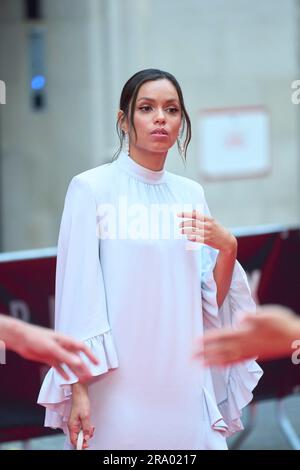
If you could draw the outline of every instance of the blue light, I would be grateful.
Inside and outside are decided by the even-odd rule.
[[[34,90],[41,90],[45,85],[46,81],[45,77],[41,75],[36,75],[38,76],[33,77],[31,81],[31,88]]]

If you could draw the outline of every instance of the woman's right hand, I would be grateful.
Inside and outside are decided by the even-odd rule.
[[[83,384],[77,383],[72,386],[73,395],[72,393],[72,406],[70,415],[68,423],[69,434],[72,445],[76,448],[79,431],[82,430],[84,438],[83,445],[83,449],[89,448],[89,439],[93,437],[94,431],[94,426],[91,425],[90,418],[90,402],[88,394],[87,386]]]

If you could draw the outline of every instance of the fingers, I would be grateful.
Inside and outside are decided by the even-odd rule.
[[[57,364],[53,365],[53,366],[62,377],[64,379],[67,381],[69,381],[70,377],[69,376],[65,371],[60,364]]]
[[[258,321],[258,316],[257,316],[253,314],[248,314],[248,313],[244,315],[243,316],[240,321],[239,326],[240,329],[247,330],[251,329]]]
[[[84,435],[83,448],[84,449],[85,449],[89,447],[89,440],[93,437],[94,433],[95,427],[91,426],[89,433],[88,431],[84,432],[83,430]]]
[[[189,220],[185,220],[181,222],[180,221],[179,227],[182,228],[184,227],[201,229],[204,230],[205,226],[205,222],[200,221],[196,219],[187,219]]]
[[[77,376],[80,381],[86,381],[90,379],[92,375],[86,364],[83,361],[77,354],[68,352],[61,347],[57,345],[56,353],[56,357],[59,362],[67,365],[73,373]]]
[[[202,223],[195,220],[191,221],[187,221],[183,222],[178,226],[181,227],[181,233],[186,235],[188,240],[192,241],[196,241],[200,243],[204,243],[204,238],[205,240],[204,233],[204,227],[203,223]]]
[[[188,240],[200,243],[204,243],[206,238],[210,233],[210,218],[208,218],[197,211],[187,212],[178,213],[178,216],[183,217],[191,217],[188,219],[181,222],[180,221],[179,228],[181,228],[181,233],[186,235]]]
[[[79,417],[77,420],[72,420],[68,423],[68,427],[70,439],[71,444],[76,448],[77,447],[78,437],[81,430],[82,430],[83,434],[83,443],[82,448],[85,449],[89,447],[89,440],[93,437],[95,429],[95,427],[90,424],[90,418],[91,417],[87,416],[86,417],[81,419],[81,421]]]
[[[88,415],[82,418],[82,427],[84,439],[83,443],[83,447],[84,449],[89,447],[89,441],[93,436],[95,427],[91,425],[90,420],[90,416]]]
[[[193,358],[195,359],[202,360],[204,366],[224,366],[238,362],[241,360],[240,348],[238,346],[236,339],[237,332],[229,330],[225,330],[223,331],[213,331],[208,333],[194,343],[193,352]]]
[[[206,220],[210,220],[210,217],[208,217],[202,214],[198,211],[196,210],[194,210],[189,212],[181,211],[183,212],[178,212],[177,215],[179,217],[185,218],[196,219],[200,221],[205,222]]]
[[[187,235],[187,238],[192,240],[193,241],[204,242],[204,231],[202,230],[197,229],[193,228],[185,228],[181,230],[181,233]]]
[[[93,376],[83,360],[79,355],[79,352],[83,352],[94,364],[99,364],[99,360],[93,355],[91,351],[83,342],[77,341],[67,336],[62,335],[57,333],[56,341],[59,345],[59,350],[57,347],[56,350],[57,358],[61,363],[65,363],[79,379],[82,383],[88,380]]]
[[[72,352],[78,352],[80,351],[84,353],[93,363],[97,365],[99,364],[99,360],[93,355],[91,351],[83,342],[77,341],[69,337],[60,335],[61,336],[57,339],[60,344],[60,345]]]
[[[212,366],[224,366],[235,363],[235,362],[239,362],[240,358],[233,351],[229,350],[229,351],[221,347],[216,346],[216,347],[209,349],[204,348],[202,351],[198,351],[193,357],[195,359],[201,360],[205,367]]]
[[[81,349],[80,349],[95,365],[99,365],[100,363],[100,361],[98,359],[85,344],[82,343],[81,345]]]
[[[81,427],[81,424],[79,420],[69,421],[68,426],[69,433],[71,445],[72,444],[75,448],[77,444],[78,435],[80,431]]]
[[[204,243],[204,237],[200,235],[194,234],[188,234],[187,237],[188,240],[193,242]]]
[[[228,328],[209,332],[204,335],[202,340],[204,349],[209,347],[209,346],[217,344],[220,345],[226,344],[234,339],[237,333],[238,332]]]

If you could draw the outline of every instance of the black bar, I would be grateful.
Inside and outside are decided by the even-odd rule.
[[[41,20],[42,18],[42,13],[41,0],[24,0],[24,15],[26,20]]]

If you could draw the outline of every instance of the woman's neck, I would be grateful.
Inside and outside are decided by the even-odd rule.
[[[161,171],[164,167],[165,161],[167,156],[167,152],[162,153],[156,152],[148,152],[143,150],[142,152],[138,149],[134,147],[130,149],[129,155],[135,162],[144,167],[151,170],[156,171]]]

